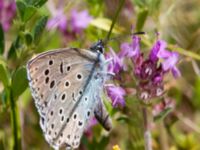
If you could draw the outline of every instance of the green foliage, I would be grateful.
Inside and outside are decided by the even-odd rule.
[[[48,0],[24,0],[27,4],[38,8],[42,7],[47,1]]]
[[[193,101],[192,100],[194,107],[198,108],[196,109],[200,108],[200,77],[197,77],[195,83],[194,88],[195,86],[194,90],[194,94]]]
[[[13,43],[12,42],[11,46],[8,52],[8,59],[12,58],[16,58],[17,56],[17,51],[20,47],[21,46],[20,43],[20,37],[19,34],[16,38],[15,42],[14,40]]]
[[[89,143],[88,139],[87,141],[87,136],[86,138],[85,136],[83,141],[86,146],[87,144],[87,149],[90,150],[99,150],[106,149],[106,145],[107,146],[109,142],[109,138],[104,136],[103,136],[98,140],[95,138],[94,137],[91,143]]]
[[[48,18],[47,16],[44,16],[40,18],[36,24],[33,31],[33,39],[35,45],[36,43],[36,46],[39,42],[41,37],[46,25]]]
[[[26,68],[24,67],[20,67],[22,68],[17,69],[14,73],[12,77],[12,89],[13,97],[16,98],[22,94],[24,92],[28,85],[27,77]]]
[[[148,15],[148,9],[144,8],[145,9],[140,9],[140,11],[139,11],[137,20],[136,25],[136,31],[141,31],[141,30],[143,27]]]
[[[5,65],[4,67],[1,63],[0,66],[0,79],[2,82],[4,86],[4,87],[8,87],[9,85],[9,77],[8,72],[5,67]]]
[[[162,121],[172,110],[172,108],[167,108],[163,110],[163,111],[153,118],[155,122],[160,121]]]
[[[22,1],[17,1],[17,6],[20,16],[20,17],[23,22],[27,22],[35,13],[36,12],[36,8],[34,6],[30,5],[27,4]]]
[[[133,0],[135,5],[136,5],[141,8],[145,7],[147,5],[147,1],[145,0]]]
[[[42,7],[47,1],[48,0],[27,0],[21,1],[23,0],[19,0],[15,3],[17,4],[17,8],[19,12],[20,17],[22,21],[22,22],[26,22],[31,19],[32,16],[36,13],[38,8]]]
[[[0,55],[3,54],[4,50],[4,34],[3,29],[1,23],[0,26]]]
[[[25,33],[25,39],[26,45],[31,45],[33,41],[33,38],[31,33]]]

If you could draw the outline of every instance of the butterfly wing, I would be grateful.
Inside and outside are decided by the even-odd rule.
[[[39,55],[35,58],[29,61],[27,65],[29,83],[36,106],[40,115],[40,124],[43,131],[46,139],[54,148],[58,148],[62,146],[69,146],[75,148],[79,147],[80,139],[88,120],[92,116],[97,103],[95,102],[97,95],[101,94],[103,86],[103,78],[94,77],[96,73],[102,69],[98,67],[99,58],[97,53],[91,52],[87,50],[83,50],[72,48],[67,49],[57,50],[43,53]]]

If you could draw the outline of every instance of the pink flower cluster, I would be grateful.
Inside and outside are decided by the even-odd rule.
[[[56,14],[55,14],[53,18],[52,18],[48,21],[47,26],[48,29],[57,28],[63,33],[66,34],[71,32],[76,33],[81,33],[83,29],[87,28],[92,19],[92,18],[89,14],[87,10],[80,11],[74,10],[72,10],[70,16],[67,17],[62,9],[58,9]]]
[[[0,0],[0,22],[2,25],[4,31],[8,31],[11,25],[12,21],[15,16],[16,12],[16,4],[14,0]]]
[[[166,49],[167,45],[166,41],[160,40],[156,41],[151,50],[147,58],[144,57],[144,53],[142,53],[140,49],[141,42],[140,44],[141,39],[137,36],[132,36],[132,43],[125,43],[121,44],[121,50],[117,55],[111,48],[109,54],[107,54],[107,58],[112,58],[112,62],[110,64],[108,68],[109,72],[114,73],[117,80],[121,80],[120,72],[125,71],[127,67],[124,61],[126,58],[130,58],[134,69],[132,70],[133,74],[136,78],[136,84],[137,93],[138,97],[146,103],[149,103],[151,99],[162,96],[164,92],[164,77],[167,73],[171,72],[175,78],[180,76],[180,72],[176,66],[179,57],[178,53],[170,51]],[[126,94],[124,88],[117,86],[113,85],[107,87],[107,91],[108,95],[111,99],[114,107],[115,106],[119,105],[124,106],[125,104],[124,97]]]

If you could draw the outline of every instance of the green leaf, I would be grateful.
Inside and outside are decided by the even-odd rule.
[[[21,44],[20,45],[21,41],[21,37],[18,35],[16,39],[11,45],[11,46],[8,52],[8,59],[12,58],[12,57],[16,58],[17,57],[16,50],[20,48]]]
[[[3,88],[5,89],[1,92],[3,93],[0,93],[0,98],[3,105],[3,109],[6,109],[6,105],[7,106],[9,102],[10,92],[10,88]]]
[[[16,98],[22,94],[25,90],[27,88],[28,84],[26,69],[25,67],[22,67],[20,68],[14,72],[13,76],[12,77],[12,88],[11,86],[13,96],[15,97],[13,98]]]
[[[155,12],[158,12],[161,4],[162,0],[150,0],[149,3],[150,12],[151,14]]]
[[[26,3],[27,4],[38,8],[44,5],[47,1],[48,0],[24,0]]]
[[[16,3],[17,7],[18,10],[21,18],[21,20],[23,20],[24,12],[25,14],[26,4],[25,3],[21,1],[17,1]]]
[[[0,65],[0,79],[2,82],[4,86],[5,87],[9,86],[9,77],[8,72],[5,67],[1,64]]]
[[[43,16],[36,24],[36,25],[33,32],[33,40],[35,44],[38,44],[40,40],[42,34],[45,28],[48,18],[47,16]]]
[[[148,9],[144,8],[145,9],[140,9],[139,13],[137,17],[136,26],[136,31],[141,31],[141,30],[143,27],[145,23],[146,19],[148,15]]]
[[[191,102],[192,102],[194,106],[196,109],[200,109],[200,91],[199,93],[200,89],[200,77],[197,77],[195,81],[194,90],[194,95]]]
[[[109,141],[109,137],[107,137],[103,136],[98,144],[99,145],[98,148],[99,150],[106,149],[107,144],[108,146]]]
[[[32,43],[33,39],[33,38],[31,34],[32,33],[26,33],[25,36],[25,41],[27,45],[30,45]]]
[[[154,122],[162,120],[172,111],[172,108],[167,108],[165,109],[159,114],[153,118],[154,120]]]
[[[16,52],[15,46],[13,42],[8,52],[8,59],[12,58],[12,57],[16,58],[17,57]]]
[[[29,5],[28,5],[25,3],[21,1],[17,1],[16,4],[17,2],[17,6],[21,19],[23,22],[27,22],[33,15],[36,11],[37,10],[36,7]]]
[[[47,1],[48,0],[38,0],[40,1],[36,1],[34,4],[35,7],[39,7],[38,8],[43,6]]]
[[[23,21],[26,22],[34,15],[37,9],[35,7],[31,6],[27,6],[25,10],[24,16],[23,17]]]
[[[121,116],[123,117],[118,117],[116,120],[120,122],[128,122],[129,120],[130,119],[126,116]]]
[[[4,50],[4,45],[5,47],[4,42],[4,33],[3,28],[0,22],[0,54],[3,54]]]
[[[133,0],[134,4],[141,8],[142,8],[147,5],[147,2],[144,0]]]

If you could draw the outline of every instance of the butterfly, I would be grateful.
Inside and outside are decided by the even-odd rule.
[[[27,74],[31,91],[35,104],[40,116],[40,125],[46,140],[54,149],[65,148],[78,148],[79,146],[82,135],[90,119],[95,116],[98,121],[108,131],[112,128],[112,123],[101,97],[103,93],[103,87],[106,81],[109,77],[109,73],[107,71],[109,61],[104,58],[104,44],[102,40],[100,40],[88,49],[68,48],[59,49],[41,53],[27,63]]]

